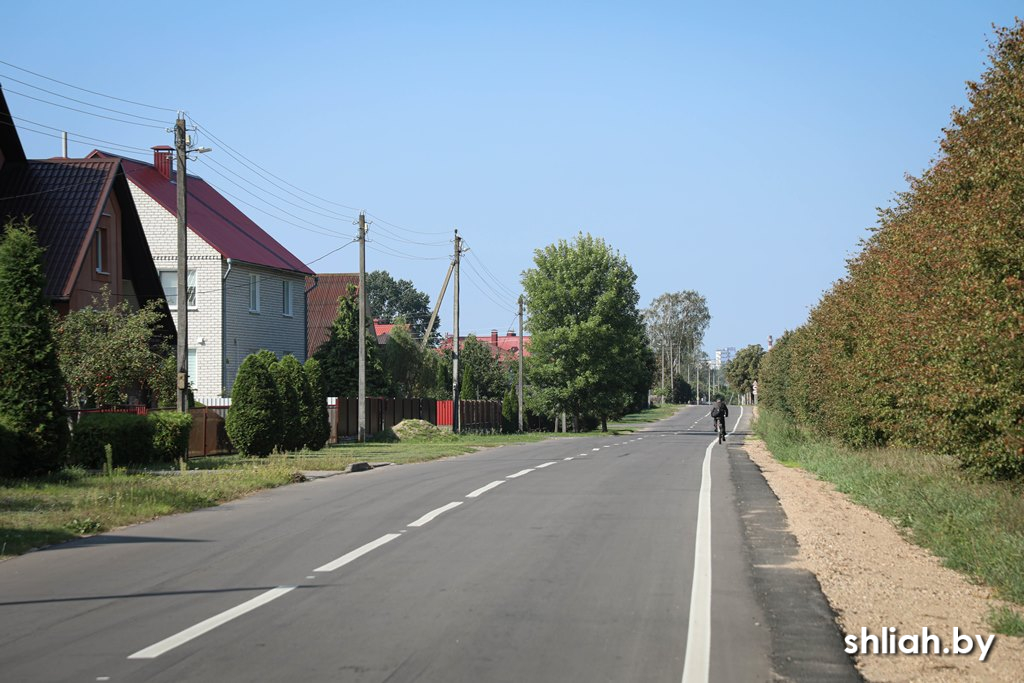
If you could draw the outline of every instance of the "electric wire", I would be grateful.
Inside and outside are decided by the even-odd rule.
[[[8,62],[0,60],[0,64],[8,66],[58,84],[91,94],[139,106],[163,111],[176,112],[177,110],[172,108],[162,107],[104,94],[96,91],[91,90],[56,79]]]
[[[486,266],[477,254],[470,252],[469,254],[474,262],[480,266],[487,274],[492,282],[494,282],[499,288],[505,292],[503,296],[507,295],[517,299],[520,294],[503,284]]]
[[[162,125],[158,125],[136,121],[127,120],[96,113],[53,102],[40,98],[17,91],[5,88],[5,92],[17,95],[53,106],[100,118],[142,127],[166,130],[166,124]]]
[[[150,117],[143,116],[122,110],[105,107],[81,100],[25,82],[0,73],[1,77],[29,87],[66,100],[87,106],[102,110],[148,121],[159,123],[166,125],[166,121]],[[9,91],[24,95],[23,93],[18,93],[15,91]]]
[[[62,134],[66,132],[69,137],[69,141],[74,141],[80,143],[85,140],[87,140],[136,152],[147,153],[152,149],[126,145],[121,143],[93,137],[72,131],[65,131],[64,129],[44,124],[18,116],[12,116],[12,120],[51,130],[56,131]],[[54,135],[30,129],[33,132],[59,138],[63,135]],[[4,121],[0,121],[1,124],[14,128],[14,124]]]

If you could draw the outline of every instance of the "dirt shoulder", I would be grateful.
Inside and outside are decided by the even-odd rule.
[[[824,592],[836,613],[843,633],[859,635],[865,626],[871,634],[880,635],[885,627],[895,627],[897,635],[921,634],[924,627],[941,639],[943,647],[952,647],[954,627],[961,633],[986,639],[992,634],[984,619],[991,607],[997,604],[990,589],[971,583],[964,575],[942,566],[939,560],[927,551],[905,540],[890,521],[851,501],[828,484],[802,470],[778,464],[762,441],[748,439],[743,449],[759,468],[781,503],[800,548],[799,562],[816,575]],[[857,655],[857,666],[867,681],[1021,681],[1024,677],[1024,639],[996,635],[985,662],[979,661],[979,648],[976,641],[971,655]]]

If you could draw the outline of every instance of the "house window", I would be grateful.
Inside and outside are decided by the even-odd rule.
[[[292,282],[288,281],[282,281],[282,315],[289,317],[293,316],[292,297]]]
[[[250,274],[249,279],[249,311],[255,313],[260,313],[260,274]]]
[[[169,307],[173,310],[177,308],[178,299],[177,280],[177,271],[161,271],[160,276],[161,284]],[[189,309],[193,309],[197,308],[197,293],[196,289],[197,277],[196,270],[190,268],[187,273],[187,304]]]
[[[107,227],[97,227],[94,236],[96,259],[96,272],[103,274],[107,274],[108,256],[106,252],[107,248]]]

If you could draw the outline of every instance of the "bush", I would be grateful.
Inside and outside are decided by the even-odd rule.
[[[296,451],[302,448],[304,441],[302,414],[302,402],[304,378],[302,366],[293,355],[288,354],[271,366],[271,373],[278,392],[278,410],[280,417],[280,426],[276,446],[280,452]]]
[[[326,398],[320,365],[316,358],[308,358],[303,367],[302,428],[306,447],[314,451],[322,449],[330,437],[330,425],[327,411]]]
[[[226,416],[225,425],[228,436],[234,446],[243,455],[268,456],[280,439],[280,399],[270,368],[277,361],[274,353],[268,350],[262,350],[246,357],[241,365],[232,390],[232,404]]]
[[[187,413],[181,413],[170,411],[151,412],[147,417],[153,428],[153,438],[152,443],[153,459],[158,462],[168,462],[176,460],[186,455],[192,423],[192,416]]]
[[[25,467],[24,459],[30,450],[29,438],[24,434],[10,418],[0,414],[0,477],[17,477],[23,474]]]
[[[69,452],[71,464],[91,468],[99,468],[105,464],[105,445],[109,444],[112,449],[113,465],[118,466],[138,465],[152,462],[153,456],[154,425],[147,417],[133,414],[109,413],[91,413],[83,416],[74,427]]]

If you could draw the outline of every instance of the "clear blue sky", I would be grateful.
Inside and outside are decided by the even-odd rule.
[[[350,217],[361,207],[374,217],[367,268],[388,270],[436,298],[447,266],[455,226],[472,250],[463,269],[461,330],[482,333],[510,328],[521,272],[532,265],[533,250],[583,231],[604,237],[636,270],[642,306],[663,292],[694,289],[707,297],[712,318],[706,349],[760,343],[802,323],[875,222],[875,211],[930,164],[952,107],[965,104],[965,81],[979,77],[985,66],[992,23],[1010,25],[1019,2],[889,2],[345,2],[237,3],[25,2],[5,6],[0,60],[77,86],[172,111],[145,108],[77,91],[0,63],[0,77],[30,157],[57,156],[60,140],[28,130],[41,124],[139,149],[172,142],[173,109],[182,109],[220,141],[199,135],[197,143],[215,148],[188,169],[253,206],[235,202],[297,256],[309,263],[355,236]],[[358,270],[357,249],[351,245],[311,265],[320,273]],[[232,156],[222,142],[284,181],[335,204],[326,204],[273,179],[274,188]],[[11,91],[154,126],[150,128],[90,116],[26,98]],[[68,97],[163,121],[167,126],[75,104]],[[71,144],[70,155],[80,156],[97,147],[119,151],[104,143]],[[443,331],[451,329],[450,293],[442,309]],[[11,79],[59,92],[51,96]]]

